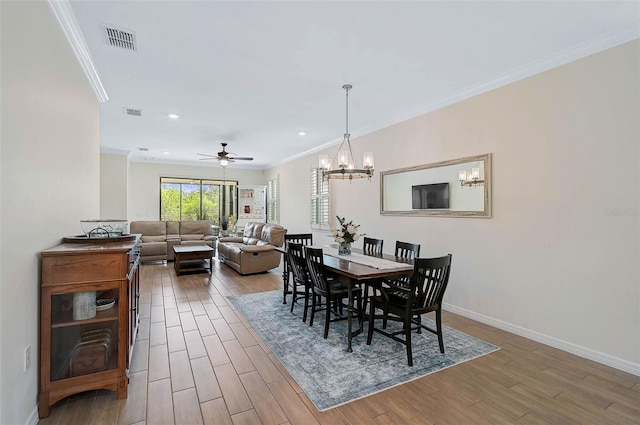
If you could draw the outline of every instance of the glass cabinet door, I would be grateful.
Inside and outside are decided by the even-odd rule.
[[[118,287],[112,289],[96,291],[83,291],[51,295],[51,340],[50,361],[51,381],[69,378],[118,368],[117,354],[118,346],[118,312],[119,306]]]

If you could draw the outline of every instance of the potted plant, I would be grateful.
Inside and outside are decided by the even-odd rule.
[[[220,224],[222,236],[228,236],[229,234],[228,225],[229,227],[229,222],[227,218],[228,217],[223,217],[221,220]]]

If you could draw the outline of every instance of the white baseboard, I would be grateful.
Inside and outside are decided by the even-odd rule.
[[[640,377],[640,364],[631,362],[609,355],[581,346],[546,335],[515,325],[487,316],[468,310],[446,303],[444,303],[442,308],[448,311],[495,327],[526,338],[545,344],[576,355],[635,375]]]
[[[30,415],[25,423],[25,425],[36,425],[39,421],[38,409],[38,405],[36,402],[36,405],[34,409]]]

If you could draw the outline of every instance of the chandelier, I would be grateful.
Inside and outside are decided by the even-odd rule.
[[[350,136],[348,128],[348,102],[349,90],[353,88],[349,83],[342,86],[346,93],[346,129],[343,140],[336,154],[331,161],[327,155],[319,155],[319,168],[323,170],[323,177],[329,179],[349,179],[372,178],[374,169],[374,159],[373,152],[364,152],[363,157],[363,168],[359,169],[355,161],[350,142]],[[332,164],[336,167],[332,169]]]

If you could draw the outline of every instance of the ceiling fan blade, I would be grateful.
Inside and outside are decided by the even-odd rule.
[[[204,154],[198,153],[197,155],[213,158],[214,158],[214,159],[218,157],[214,155]]]
[[[207,158],[199,158],[199,160],[217,160],[220,158],[214,157],[211,157]]]
[[[253,160],[253,158],[251,157],[229,157],[230,159],[237,160]]]

